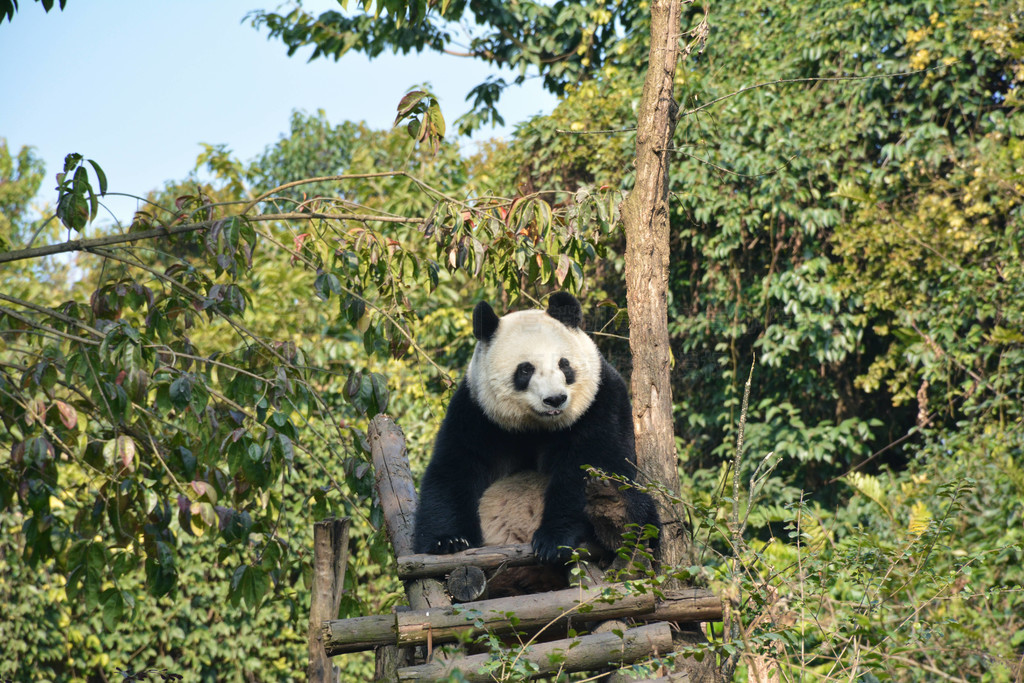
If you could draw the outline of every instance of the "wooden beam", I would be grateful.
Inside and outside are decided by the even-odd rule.
[[[322,625],[323,645],[329,656],[367,650],[396,643],[396,621],[395,614],[376,615],[341,619],[325,620]]]
[[[398,669],[399,681],[443,680],[458,670],[466,681],[488,681],[504,679],[503,674],[512,674],[516,681],[523,677],[511,667],[515,658],[533,664],[536,669],[529,677],[535,677],[558,672],[584,671],[631,663],[649,656],[669,653],[672,646],[671,627],[664,623],[657,623],[626,630],[621,636],[614,633],[605,633],[531,645],[522,652],[512,655],[507,664],[508,671],[484,672],[480,670],[493,659],[489,653],[444,661],[435,661],[423,665]]]
[[[503,566],[522,566],[538,564],[530,544],[515,544],[513,545],[472,548],[459,552],[445,555],[417,554],[401,555],[397,558],[399,579],[407,580],[426,577],[443,576],[461,566],[471,566],[486,570]]]
[[[397,633],[399,646],[420,644],[431,640],[436,643],[458,640],[459,636],[478,632],[503,633],[540,628],[553,621],[572,619],[577,622],[602,620],[653,612],[655,607],[655,598],[652,593],[630,594],[620,585],[603,590],[599,589],[573,588],[552,592],[470,602],[446,608],[413,611],[397,614]]]
[[[702,588],[684,588],[679,590],[665,591],[662,598],[658,602],[653,613],[638,616],[639,619],[678,622],[710,622],[723,621],[723,611],[721,599],[708,589]]]
[[[503,633],[515,630],[532,630],[545,625],[552,620],[569,616],[578,621],[594,621],[625,617],[648,621],[685,622],[720,621],[722,617],[721,600],[708,589],[694,588],[666,592],[656,603],[653,594],[623,596],[610,603],[594,600],[603,593],[600,586],[583,590],[576,588],[524,596],[468,602],[452,607],[411,610],[395,615],[358,618],[325,622],[324,642],[328,653],[335,654],[366,649],[386,643],[406,645],[427,643],[428,635],[433,643],[449,642],[456,639],[458,634],[488,632]],[[590,611],[581,612],[578,608],[582,597],[591,607]],[[510,618],[513,614],[518,620],[514,627]],[[478,629],[473,623],[478,620],[482,623]]]

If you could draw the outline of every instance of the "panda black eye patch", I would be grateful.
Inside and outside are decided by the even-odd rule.
[[[567,358],[561,358],[558,365],[560,370],[562,371],[565,377],[566,385],[575,383],[575,372]]]
[[[513,384],[515,389],[519,391],[523,391],[528,387],[535,370],[534,366],[528,362],[523,362],[518,365],[513,376]]]

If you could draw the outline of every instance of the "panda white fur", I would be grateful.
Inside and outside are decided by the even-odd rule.
[[[582,328],[582,310],[578,301],[567,293],[551,295],[547,310],[519,311],[499,318],[485,301],[474,308],[473,329],[477,343],[466,376],[452,398],[436,440],[432,459],[423,477],[415,534],[415,552],[443,554],[483,545],[530,542],[543,563],[562,564],[574,548],[589,544],[617,548],[588,501],[587,465],[630,478],[635,478],[635,451],[631,410],[626,385]],[[625,523],[660,525],[654,503],[648,495],[631,488],[622,491],[617,493],[617,529]]]

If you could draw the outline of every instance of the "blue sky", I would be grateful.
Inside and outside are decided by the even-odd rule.
[[[412,87],[427,82],[438,96],[449,123],[466,111],[465,94],[494,71],[485,64],[462,58],[438,55],[384,56],[372,61],[353,53],[336,62],[329,60],[306,61],[306,54],[289,58],[283,45],[242,20],[251,9],[276,9],[276,0],[68,0],[66,10],[46,13],[35,0],[22,0],[12,22],[0,23],[0,132],[12,152],[31,144],[48,169],[39,201],[53,202],[53,179],[68,152],[77,152],[97,161],[107,174],[111,190],[140,195],[186,175],[193,168],[202,143],[225,144],[240,158],[248,161],[286,132],[292,110],[325,111],[330,122],[363,121],[376,128],[390,127],[399,98]],[[556,98],[543,91],[537,78],[505,94],[500,111],[509,125],[554,108]],[[136,206],[135,200],[110,198],[105,202],[121,222],[128,222]],[[318,11],[335,5],[328,0],[305,3]],[[484,132],[501,137],[511,128]]]

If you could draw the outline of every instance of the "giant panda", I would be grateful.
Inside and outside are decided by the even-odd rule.
[[[487,302],[479,301],[473,312],[474,352],[465,377],[452,398],[436,439],[432,457],[423,476],[414,536],[415,552],[445,554],[483,545],[530,542],[537,557],[548,565],[563,565],[574,548],[595,547],[614,550],[622,542],[615,537],[627,523],[660,526],[655,503],[646,493],[588,480],[585,465],[632,479],[637,475],[631,405],[624,381],[582,329],[582,309],[575,296],[559,292],[550,296],[547,310],[524,310],[498,317]]]

